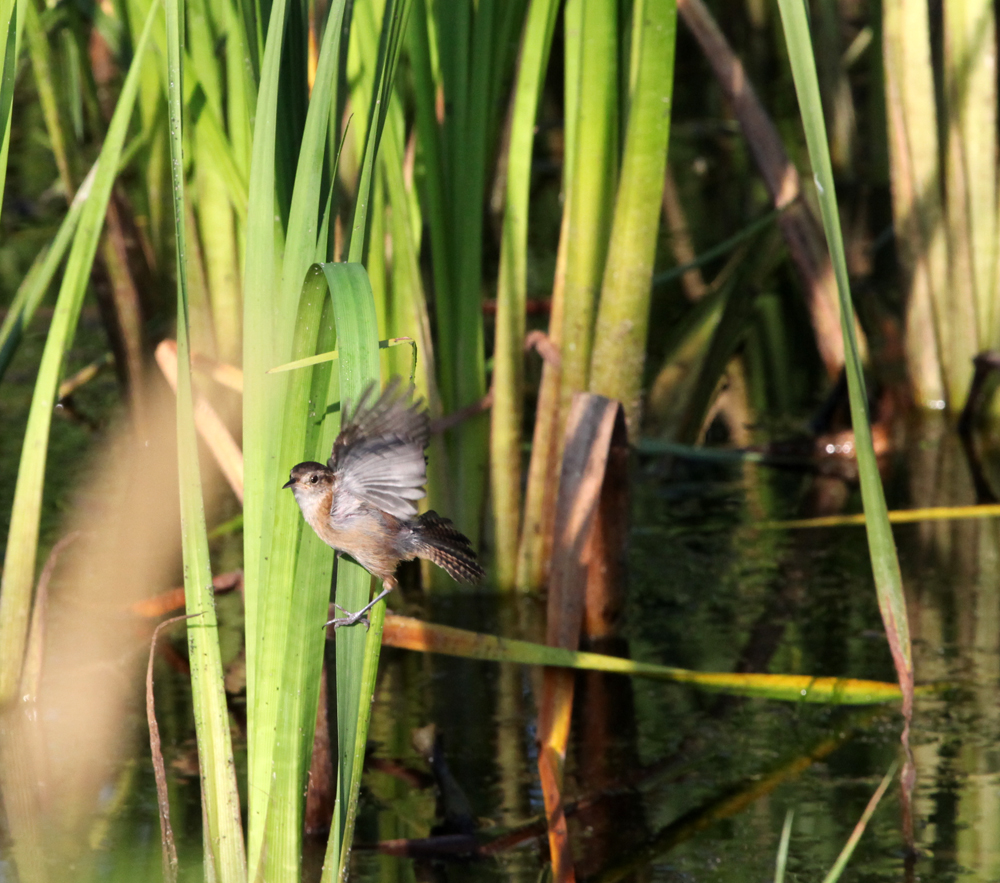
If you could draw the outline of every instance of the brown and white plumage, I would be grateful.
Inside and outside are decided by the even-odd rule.
[[[413,388],[395,377],[374,402],[374,384],[367,389],[354,407],[345,402],[341,428],[326,466],[309,460],[295,466],[285,487],[291,488],[306,520],[326,544],[353,557],[361,565],[384,581],[384,591],[362,610],[334,623],[341,626],[365,620],[362,614],[396,586],[395,571],[400,561],[421,557],[436,563],[458,581],[477,584],[484,574],[468,539],[448,520],[431,511],[418,517],[415,502],[425,495],[426,465],[424,454],[429,438],[429,421],[422,400],[412,402]]]

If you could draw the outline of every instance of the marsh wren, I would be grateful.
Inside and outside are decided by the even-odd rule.
[[[382,580],[384,590],[360,611],[325,623],[337,627],[369,622],[365,614],[397,586],[395,572],[399,563],[417,558],[431,560],[459,582],[475,584],[485,575],[467,538],[448,520],[431,511],[418,516],[415,502],[425,495],[426,463],[424,452],[429,440],[429,419],[422,399],[412,402],[413,385],[404,387],[400,378],[395,376],[374,403],[375,383],[367,388],[353,409],[345,401],[340,432],[327,465],[309,461],[295,465],[284,488],[291,488],[303,515],[320,539],[339,552],[347,553],[369,572]]]

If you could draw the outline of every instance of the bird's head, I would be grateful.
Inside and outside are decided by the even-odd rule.
[[[326,466],[317,462],[309,461],[296,465],[291,471],[289,481],[284,484],[282,488],[291,488],[297,498],[318,496],[326,494],[332,487],[334,479],[334,473]]]

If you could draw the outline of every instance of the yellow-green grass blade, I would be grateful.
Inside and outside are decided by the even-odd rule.
[[[301,289],[304,275],[316,259],[317,243],[317,227],[320,216],[324,163],[330,114],[337,93],[341,53],[347,49],[341,46],[345,0],[336,0],[330,7],[300,148],[291,203],[282,270],[280,301],[284,303],[293,302]],[[280,336],[292,333],[287,317],[277,331]]]
[[[361,170],[368,144],[368,130],[362,127],[370,123],[374,100],[377,64],[371,63],[379,58],[381,31],[378,4],[369,0],[364,0],[354,5],[350,28],[350,44],[345,63],[346,84],[345,98],[350,107],[351,116],[343,131],[345,141],[350,140],[350,150],[344,170],[345,176],[358,184],[360,194]],[[350,250],[349,240],[341,250]],[[370,238],[370,229],[365,231],[366,238]],[[377,290],[373,282],[373,293]],[[368,278],[372,281],[371,271]]]
[[[572,167],[573,181],[566,183],[569,246],[567,251],[561,348],[561,379],[560,412],[567,415],[573,393],[588,389],[588,383],[598,292],[601,286],[611,227],[619,142],[618,60],[618,5],[612,0],[583,3],[580,29],[572,33],[567,29],[567,57],[581,57],[578,82],[566,84],[567,92],[577,92],[574,103],[577,109],[575,156]]]
[[[506,203],[504,212],[497,294],[490,446],[491,497],[493,512],[497,586],[503,590],[512,590],[515,584],[521,505],[521,471],[524,382],[523,375],[527,288],[527,242],[530,187],[536,117],[559,5],[555,0],[532,0],[525,23],[511,125],[507,167]]]
[[[356,762],[358,751],[363,756],[373,685],[365,675],[377,662],[380,649],[381,618],[384,613],[384,603],[371,615],[372,626],[368,631],[359,626],[339,629],[336,638],[337,725],[337,750],[338,772],[334,814],[322,877],[328,881],[343,873],[350,852],[350,836],[360,784],[360,768]],[[377,382],[379,377],[376,316],[371,288],[363,267],[358,264],[323,264],[323,269],[333,302],[340,355],[338,366],[341,398],[356,401],[371,382]],[[341,559],[337,567],[336,603],[348,611],[361,609],[369,600],[373,579],[364,569],[352,562]]]
[[[364,262],[374,297],[379,336],[385,338],[388,334],[386,322],[387,318],[389,294],[388,280],[389,270],[386,254],[386,234],[387,208],[384,175],[379,173],[380,163],[376,163],[372,184],[371,208],[367,238],[369,243]]]
[[[8,164],[9,147],[12,119],[12,110],[18,59],[25,17],[25,3],[14,0],[1,0],[0,5],[0,49],[2,53],[0,57],[0,204],[2,204]]]
[[[251,63],[248,58],[246,25],[239,15],[239,3],[235,0],[221,0],[222,9],[218,18],[226,23],[226,88],[227,98],[225,123],[231,146],[234,163],[245,180],[249,178],[253,134],[252,129],[253,108],[250,103],[256,96],[256,75],[254,67],[256,60]],[[241,221],[246,216],[240,212]]]
[[[239,252],[233,202],[220,175],[221,157],[229,154],[224,145],[211,147],[204,121],[208,116],[203,112],[201,120],[193,126],[193,136],[190,140],[197,155],[193,168],[193,186],[197,193],[197,225],[203,261],[206,296],[206,310],[212,318],[193,340],[196,351],[212,354],[221,361],[230,364],[238,362],[241,354],[242,296],[238,258]],[[201,349],[199,339],[207,339],[215,345],[211,348]]]
[[[415,93],[415,123],[423,157],[424,201],[423,211],[427,221],[430,244],[430,255],[437,303],[450,304],[452,300],[450,275],[450,243],[446,234],[446,218],[445,199],[447,191],[441,136],[435,113],[438,83],[435,78],[430,45],[429,28],[434,25],[428,13],[427,0],[413,0],[414,7],[407,45]],[[450,309],[437,310],[436,325],[440,342],[453,340],[454,332]],[[442,390],[453,387],[453,367],[450,357],[437,359]]]
[[[861,679],[789,675],[701,672],[641,662],[602,654],[564,649],[515,639],[508,639],[435,624],[392,614],[384,619],[383,643],[388,646],[474,659],[532,665],[546,665],[607,672],[687,684],[706,690],[785,701],[855,705],[877,704],[900,700],[901,692],[897,684]]]
[[[435,290],[435,326],[441,396],[445,412],[477,404],[487,389],[481,305],[483,196],[486,190],[493,142],[506,103],[500,95],[508,70],[509,48],[517,43],[516,36],[526,4],[522,2],[457,2],[445,6],[417,1],[410,43],[415,89],[417,130],[423,158],[422,170]],[[488,419],[478,413],[449,432],[446,438],[451,502],[448,511],[460,528],[475,539],[479,535],[488,464]],[[439,125],[435,112],[437,96],[442,93],[449,111]]]
[[[477,3],[464,3],[465,13],[473,18],[463,33],[460,16],[451,14],[453,9],[438,7],[437,19],[445,98],[455,112],[445,118],[445,155],[451,195],[451,213],[453,302],[438,308],[452,310],[455,336],[450,343],[442,339],[442,358],[455,364],[453,388],[443,390],[447,408],[456,409],[476,404],[486,392],[486,378],[481,290],[483,251],[483,203],[491,152],[488,142],[498,123],[499,87],[504,69],[496,50],[504,48],[504,25],[514,13],[520,19],[524,4],[511,0],[481,0]],[[479,541],[488,470],[489,424],[486,415],[476,415],[455,427],[448,442],[451,453],[449,468],[454,478],[452,519],[475,541]],[[449,588],[455,584],[439,581],[436,585]]]
[[[264,58],[266,53],[265,30],[268,24],[268,16],[273,10],[273,4],[262,4],[261,0],[232,0],[240,25],[245,28],[244,45],[244,54],[239,61],[247,68],[247,80],[251,93],[257,93],[259,82],[263,77]]]
[[[410,6],[409,0],[388,0],[384,9],[373,93],[369,109],[369,117],[365,140],[365,152],[358,185],[358,194],[351,231],[348,258],[352,262],[360,262],[365,254],[364,250],[368,210],[373,188],[374,164],[393,86],[393,80],[401,42]]]
[[[381,638],[386,611],[383,601],[369,614],[370,628],[360,638],[365,643],[360,673],[353,669],[349,674],[351,682],[357,677],[359,704],[355,707],[354,736],[353,742],[347,742],[349,726],[345,728],[342,741],[338,741],[338,762],[341,771],[350,771],[348,776],[338,778],[337,804],[333,821],[343,825],[338,870],[340,880],[348,878],[350,852],[357,818],[361,781],[368,738],[368,733],[381,648]],[[324,878],[328,879],[335,865],[324,865]],[[338,692],[340,682],[338,665]],[[340,713],[338,700],[338,722]]]
[[[27,2],[19,5],[25,9],[25,32],[35,85],[55,163],[67,198],[74,191],[74,184],[62,121],[58,106],[50,47],[47,35],[42,26],[40,16],[34,3]]]
[[[899,765],[898,761],[894,761],[871,798],[849,838],[831,869],[823,879],[823,883],[835,883],[839,880],[849,861],[858,842],[873,814],[892,781],[895,775]]]
[[[276,702],[273,695],[259,696],[259,680],[268,674],[259,668],[264,626],[268,624],[268,569],[280,470],[274,420],[283,413],[288,375],[266,376],[266,370],[289,359],[291,340],[279,341],[274,329],[284,326],[284,319],[297,305],[280,304],[274,294],[280,278],[280,237],[276,229],[275,162],[281,50],[286,10],[286,0],[277,0],[271,6],[266,43],[260,64],[260,82],[257,96],[249,184],[243,300],[243,366],[244,372],[243,425],[245,492],[244,521],[245,615],[247,662],[249,814],[248,821],[248,862],[254,879],[263,848],[264,824],[270,795]],[[285,642],[267,650],[281,653]]]
[[[440,399],[435,377],[436,363],[432,341],[431,328],[418,251],[423,227],[420,207],[415,198],[415,186],[407,190],[404,178],[404,123],[400,104],[395,95],[380,152],[382,171],[391,208],[391,232],[393,247],[392,274],[392,299],[389,311],[389,333],[404,333],[413,337],[397,337],[390,340],[411,343],[412,348],[409,371],[418,392],[427,402],[432,418],[440,415]],[[428,494],[433,500],[443,484],[431,472],[428,482]]]
[[[277,373],[311,366],[339,359],[339,354],[338,350],[334,350],[292,361],[280,366],[270,369],[267,373]],[[409,338],[394,338],[378,341],[380,350],[405,344],[415,345],[413,340]]]
[[[794,810],[789,809],[786,814],[779,843],[778,853],[776,859],[776,865],[774,883],[784,883],[791,831],[794,815]]]
[[[941,521],[971,519],[994,518],[1000,517],[1000,504],[984,504],[970,506],[930,507],[907,510],[894,510],[887,512],[890,524],[916,523],[926,521]],[[867,522],[867,516],[863,513],[779,521],[764,521],[754,526],[760,529],[800,529],[851,526],[864,526]]]
[[[182,103],[182,38],[180,0],[165,0],[167,31],[167,89],[177,275],[177,335],[178,357],[177,396],[177,440],[186,610],[190,617],[187,627],[193,703],[202,789],[205,853],[205,878],[227,883],[239,883],[246,879],[246,859],[219,643],[202,492],[191,380],[190,315],[187,287],[186,230]]]
[[[380,176],[384,180],[391,210],[390,225],[392,240],[391,300],[387,307],[388,333],[413,335],[412,349],[408,366],[401,357],[387,359],[382,368],[390,373],[407,373],[414,381],[417,394],[426,400],[431,419],[440,418],[442,412],[436,373],[435,347],[432,341],[431,323],[421,270],[419,252],[423,228],[421,207],[416,198],[417,186],[407,187],[404,177],[406,132],[402,105],[398,96],[394,94],[379,152]],[[438,435],[432,438],[428,457],[427,508],[452,513],[453,509],[447,498],[445,439]]]
[[[273,880],[297,878],[302,794],[320,673],[323,616],[309,613],[327,602],[332,554],[311,534],[301,539],[301,519],[291,495],[275,496],[287,469],[308,456],[319,456],[318,445],[329,450],[335,421],[321,421],[329,402],[341,391],[356,398],[370,379],[377,379],[377,334],[365,328],[364,347],[371,347],[372,363],[359,367],[351,303],[361,289],[370,306],[371,294],[361,266],[323,268],[334,297],[340,380],[323,390],[317,377],[330,376],[328,364],[309,371],[265,375],[267,369],[330,347],[334,338],[315,340],[316,321],[311,321],[312,343],[297,338],[292,352],[290,316],[302,300],[303,309],[315,311],[321,302],[302,288],[301,275],[322,248],[314,233],[318,211],[319,173],[327,127],[323,103],[313,94],[316,115],[308,126],[286,235],[275,227],[275,171],[280,23],[285,4],[274,4],[261,74],[250,188],[245,285],[244,415],[247,476],[246,538],[248,681],[250,712],[250,876]],[[341,591],[353,583],[364,604],[370,580],[363,570],[351,576],[352,566],[344,567],[339,583]],[[327,74],[316,83],[332,97],[336,53],[325,55]],[[363,228],[352,240],[352,248],[364,245]],[[284,427],[275,430],[274,414],[284,415]],[[348,717],[353,723],[359,714],[357,700]],[[376,137],[369,139],[372,158],[377,145]],[[340,29],[328,24],[331,41]],[[287,244],[282,272],[280,250]],[[346,788],[357,787],[346,774]],[[365,190],[358,203],[368,203]]]
[[[531,455],[528,467],[517,568],[517,587],[519,591],[537,592],[542,590],[547,576],[557,490],[551,476],[558,474],[557,448],[560,443],[560,423],[561,369],[547,361],[543,366],[536,411]],[[570,36],[582,32],[583,0],[566,0],[563,11],[564,43],[564,152],[562,174],[562,196],[563,208],[552,292],[548,336],[557,349],[562,347],[562,337],[567,257],[570,245],[568,234],[575,179],[575,162],[579,115],[579,92],[582,44]]]
[[[273,515],[271,525],[263,524],[259,556],[260,588],[267,596],[257,601],[260,614],[255,637],[260,663],[255,680],[253,739],[258,742],[252,757],[252,781],[262,782],[263,794],[251,784],[251,862],[269,880],[296,876],[301,824],[301,796],[308,759],[321,664],[323,607],[328,601],[329,577],[332,555],[311,533],[300,548],[301,519],[290,494],[266,507]],[[322,249],[315,232],[328,116],[338,68],[340,26],[330,23],[311,111],[308,117],[290,213],[282,283],[276,303],[287,306],[292,297],[298,300],[302,272]],[[340,359],[339,383],[324,391],[305,371],[286,376],[280,395],[270,391],[275,407],[281,399],[286,418],[276,459],[285,470],[307,456],[308,435],[328,450],[332,440],[329,420],[318,432],[308,431],[309,400],[293,393],[301,387],[324,398],[311,406],[322,415],[331,396],[341,390],[358,397],[369,379],[377,379],[377,356],[359,375],[350,308],[339,308],[335,287],[354,290],[361,283],[368,301],[372,298],[362,267],[325,269],[331,275]],[[286,311],[272,312],[270,333],[281,340],[289,329]],[[301,358],[315,353],[317,341],[299,350],[280,361],[273,350],[267,369],[291,355]],[[347,566],[340,580],[342,587],[360,583]],[[262,97],[269,74],[269,44],[262,75]],[[364,342],[377,355],[377,334],[371,333]],[[292,589],[307,594],[295,603],[293,616]],[[352,238],[352,246],[363,246],[363,224],[361,233]],[[368,140],[372,158],[377,147],[377,136]],[[253,250],[248,244],[248,284]],[[273,671],[264,672],[265,661],[274,660]],[[365,601],[369,578],[362,570]],[[259,103],[256,138],[261,137]],[[363,190],[358,204],[367,204],[367,193]],[[268,387],[282,374],[264,379]],[[263,491],[273,495],[276,480]],[[400,27],[395,15],[386,20]],[[349,717],[357,718],[357,702]],[[268,172],[273,171],[273,148]],[[326,459],[314,449],[308,453]],[[264,826],[256,836],[258,822]]]
[[[68,260],[38,373],[22,449],[0,589],[0,706],[9,700],[18,684],[25,645],[36,559],[47,448],[53,410],[65,354],[72,342],[100,236],[107,206],[136,97],[140,70],[158,8],[154,3],[135,49],[135,54],[121,91],[98,161],[92,191],[84,206]]]
[[[245,175],[238,166],[234,149],[222,126],[222,121],[212,106],[206,103],[200,103],[197,125],[204,131],[199,134],[204,140],[204,151],[211,156],[216,166],[216,172],[225,186],[226,192],[235,210],[241,217],[245,216],[248,209],[248,184]],[[189,90],[187,101],[192,101],[197,81],[196,79]],[[186,65],[185,72],[192,70]]]
[[[582,40],[572,39],[573,35],[582,33],[584,6],[583,0],[565,0],[563,18],[565,51],[564,64],[564,108],[565,148],[563,162],[563,197],[566,201],[574,176],[578,134],[581,68],[584,61]]]
[[[169,194],[169,138],[167,127],[166,85],[162,65],[148,65],[142,74],[137,101],[143,144],[141,190],[144,196],[148,215],[148,233],[155,261],[158,265],[167,266],[174,260],[172,239],[173,235],[172,201]],[[151,0],[125,0],[125,15],[133,33],[146,16]],[[155,50],[162,58],[166,58],[165,25],[162,19],[154,28],[153,38]],[[185,88],[189,86],[190,78],[185,78]]]
[[[246,169],[237,163],[233,147],[224,129],[225,102],[222,89],[225,78],[223,61],[216,48],[222,41],[221,29],[226,19],[224,9],[211,10],[209,0],[191,0],[187,8],[188,45],[182,58],[184,75],[184,100],[189,124],[186,145],[191,150],[192,187],[197,196],[189,213],[189,220],[197,219],[197,237],[191,237],[192,269],[200,264],[204,272],[198,276],[192,274],[191,282],[203,278],[205,284],[190,289],[192,306],[205,315],[195,319],[192,345],[197,351],[214,355],[225,362],[237,362],[241,352],[242,316],[242,231],[236,219],[246,217],[248,193]],[[201,254],[200,263],[193,259]]]
[[[288,219],[299,149],[309,102],[309,87],[307,76],[309,44],[307,4],[292,3],[287,6],[285,22],[285,33],[282,52],[281,97],[277,107],[278,117],[275,164],[277,209],[287,241]]]
[[[185,78],[192,74],[202,91],[205,100],[220,119],[223,112],[223,100],[221,70],[217,60],[216,43],[221,35],[216,32],[215,19],[208,9],[208,0],[187,0],[185,22],[185,49],[189,65],[185,71]]]
[[[847,376],[863,504],[865,510],[869,549],[880,610],[904,697],[904,714],[908,716],[913,680],[912,658],[905,599],[897,554],[887,513],[887,507],[873,447],[863,371],[855,333],[849,283],[828,145],[806,13],[802,0],[778,0],[781,14],[824,226],[838,287]]]
[[[676,29],[676,4],[667,0],[642,0],[633,6],[632,63],[638,69],[630,98],[623,160],[598,310],[590,371],[590,391],[623,402],[630,432],[638,434],[642,383],[649,322],[652,272],[658,238],[673,93],[674,52]]]
[[[403,183],[406,138],[404,112],[400,97],[394,89],[389,95],[382,137],[379,142],[372,192],[373,209],[370,214],[365,263],[375,300],[380,336],[386,338],[401,333],[415,335],[414,349],[419,348],[425,361],[416,384],[419,391],[424,394],[435,416],[441,412],[435,408],[436,396],[431,390],[432,348],[429,344],[429,324],[417,305],[418,301],[425,306],[422,281],[411,278],[400,284],[402,276],[410,274],[412,253],[420,246],[410,231],[415,221],[421,230],[419,206],[416,202],[416,188],[407,189]],[[352,83],[350,101],[358,116],[367,115],[373,95],[376,69],[364,60],[378,57],[380,34],[373,3],[357,4],[352,30],[354,41],[351,66],[348,73]],[[392,373],[402,373],[404,360],[390,358],[382,365]],[[366,143],[357,138],[356,150],[359,162],[363,160]],[[392,260],[388,260],[385,236],[392,229]],[[392,203],[391,212],[387,212],[387,201]],[[428,480],[429,490],[435,482]]]

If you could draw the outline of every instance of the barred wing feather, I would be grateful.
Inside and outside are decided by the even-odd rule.
[[[426,461],[423,453],[429,439],[429,420],[421,400],[412,402],[413,386],[404,386],[397,376],[389,384],[378,399],[369,404],[374,392],[374,385],[367,388],[354,408],[345,403],[342,429],[335,443],[328,465],[336,474],[335,509],[349,510],[355,508],[355,500],[364,501],[400,519],[413,519],[418,512],[414,502],[423,497],[426,480]]]

